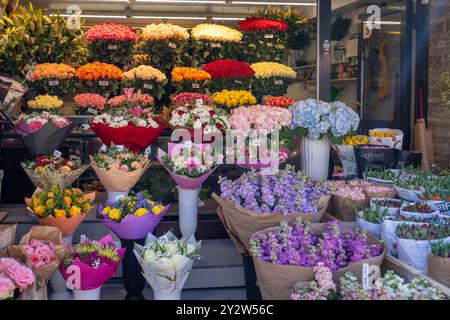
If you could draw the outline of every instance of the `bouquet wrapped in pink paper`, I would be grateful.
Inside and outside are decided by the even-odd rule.
[[[132,240],[145,238],[147,234],[152,232],[165,214],[170,205],[165,206],[150,199],[147,192],[139,192],[134,195],[130,195],[113,202],[108,200],[105,205],[99,205],[98,212],[103,223],[121,239]]]
[[[14,124],[16,132],[21,135],[27,148],[32,155],[51,155],[60,146],[67,134],[69,134],[73,126],[73,125],[70,121],[63,117],[45,112],[41,114],[34,113],[29,115],[25,114],[21,114],[18,119]]]
[[[106,281],[115,275],[117,270],[118,265],[123,258],[126,248],[118,249],[110,234],[97,241],[87,239],[70,247],[68,252],[59,268],[63,277],[67,282],[69,286],[73,287],[75,298],[79,291],[86,291],[95,290],[100,294],[100,289]],[[80,281],[71,281],[70,276],[78,272]]]

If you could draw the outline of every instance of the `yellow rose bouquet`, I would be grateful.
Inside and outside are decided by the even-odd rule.
[[[36,216],[40,225],[47,226],[57,227],[61,230],[63,237],[67,237],[73,234],[88,212],[92,207],[92,202],[95,197],[95,193],[85,194],[79,189],[75,188],[60,188],[54,185],[49,192],[37,189],[31,198],[26,198],[27,209]]]
[[[75,69],[69,65],[53,63],[44,63],[42,64],[38,64],[33,67],[31,75],[27,78],[27,82],[30,88],[31,88],[38,94],[48,94],[57,96],[62,98],[73,90],[73,79],[75,75]]]
[[[141,31],[139,45],[142,51],[146,53],[149,57],[149,64],[164,72],[171,69],[175,66],[181,64],[182,55],[185,50],[189,36],[187,29],[179,26],[166,23],[161,23],[159,24],[151,24],[144,27]]]
[[[159,99],[166,93],[164,88],[167,83],[167,79],[165,74],[159,70],[153,67],[145,65],[141,65],[128,71],[124,72],[124,78],[123,83],[127,86],[137,89],[140,89],[142,93],[150,95]]]
[[[27,102],[29,108],[33,111],[57,111],[63,107],[63,101],[58,98],[57,96],[45,95],[41,95],[37,96],[33,99]]]
[[[217,24],[199,24],[191,30],[191,35],[193,46],[193,58],[198,65],[204,65],[215,60],[228,59],[233,59],[240,60],[239,53],[240,52],[239,48],[243,35],[240,31],[234,29],[229,27]]]
[[[291,68],[282,64],[274,62],[259,62],[251,65],[251,67],[255,73],[255,79],[252,85],[252,92],[257,98],[261,102],[264,96],[281,96],[285,95],[290,84],[292,84],[298,74]]]
[[[212,95],[213,100],[216,105],[221,107],[230,109],[231,108],[235,108],[241,106],[247,106],[256,104],[257,100],[255,96],[251,93],[247,91],[239,90],[222,90]]]

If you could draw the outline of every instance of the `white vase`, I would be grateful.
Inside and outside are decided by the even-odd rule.
[[[50,279],[50,283],[52,288],[52,294],[51,294],[49,299],[52,300],[68,300],[72,299],[70,294],[67,290],[67,286],[66,282],[62,276],[58,268],[55,272]],[[73,235],[69,236],[63,238],[67,244],[68,245],[72,245],[73,241]]]
[[[301,167],[304,174],[308,176],[313,177],[317,179],[327,179],[329,170],[330,146],[330,141],[328,137],[323,137],[325,138],[315,140],[307,137],[301,137]]]
[[[188,238],[195,233],[197,228],[198,212],[198,204],[199,198],[200,188],[191,190],[178,187],[179,214],[179,220],[180,230],[183,237]]]
[[[124,197],[128,196],[129,192],[130,191],[123,192],[111,191],[107,191],[107,197],[109,201],[115,202]]]
[[[100,297],[101,287],[99,287],[94,289],[88,290],[81,290],[73,289],[73,300],[100,300]]]
[[[181,294],[182,290],[181,289],[179,290],[167,291],[157,290],[153,292],[154,294],[154,300],[181,300]]]

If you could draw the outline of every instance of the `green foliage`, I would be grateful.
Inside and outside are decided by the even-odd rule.
[[[142,41],[139,45],[140,50],[147,54],[149,56],[149,60],[146,64],[154,67],[164,72],[165,72],[177,66],[183,65],[182,58],[183,53],[187,48],[187,42],[175,40],[163,40],[159,41]]]
[[[262,31],[256,31],[254,32],[248,32],[244,33],[242,46],[245,53],[244,61],[248,62],[249,64],[266,61],[275,62],[285,64],[287,63],[288,53],[287,43],[288,33],[286,32]]]
[[[132,52],[134,48],[134,41],[126,41],[103,39],[99,39],[89,43],[89,57],[92,62],[97,61],[116,65],[120,68],[122,68],[130,63],[132,59]]]
[[[337,17],[339,18],[336,18],[331,27],[331,40],[338,41],[345,37],[347,33],[349,27],[351,23],[351,19],[345,19],[341,17]]]
[[[241,43],[233,42],[216,41],[198,40],[191,40],[190,45],[192,49],[192,58],[195,63],[195,65],[199,67],[205,65],[210,62],[218,60],[227,59],[244,60],[240,55],[244,52],[240,49],[243,47]]]
[[[167,79],[160,82],[159,82],[152,80],[135,79],[132,81],[126,80],[122,80],[123,86],[124,87],[130,87],[134,88],[138,91],[140,88],[142,94],[148,94],[157,99],[161,99],[165,93],[165,87],[167,83]]]
[[[176,199],[175,195],[177,192],[175,183],[169,174],[163,169],[151,169],[146,171],[136,185],[133,190],[137,191],[141,191],[145,190],[149,192],[150,198],[163,203],[171,203],[177,200]]]
[[[295,81],[291,78],[279,77],[270,77],[268,78],[255,78],[252,83],[252,92],[257,99],[260,104],[263,100],[263,96],[284,96],[287,92],[288,87]]]

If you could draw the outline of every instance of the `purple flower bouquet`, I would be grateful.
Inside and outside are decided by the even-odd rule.
[[[325,182],[321,182],[304,176],[299,172],[295,172],[293,168],[289,166],[284,170],[280,171],[273,175],[262,175],[253,171],[245,173],[237,180],[220,179],[221,196],[212,194],[219,205],[217,212],[240,253],[249,254],[251,235],[258,231],[278,225],[282,220],[292,220],[300,216],[304,221],[319,222],[328,204],[332,190],[332,186]]]
[[[333,280],[338,281],[345,273],[350,271],[361,281],[363,263],[380,266],[384,258],[386,248],[378,239],[364,231],[354,229],[354,224],[341,223],[336,220],[326,223],[311,224],[299,218],[289,222],[282,222],[279,227],[269,228],[255,233],[251,239],[251,253],[253,257],[258,283],[264,299],[289,299],[293,286],[300,281],[304,281],[306,285],[309,281],[314,280],[314,267],[320,262],[333,272]]]

